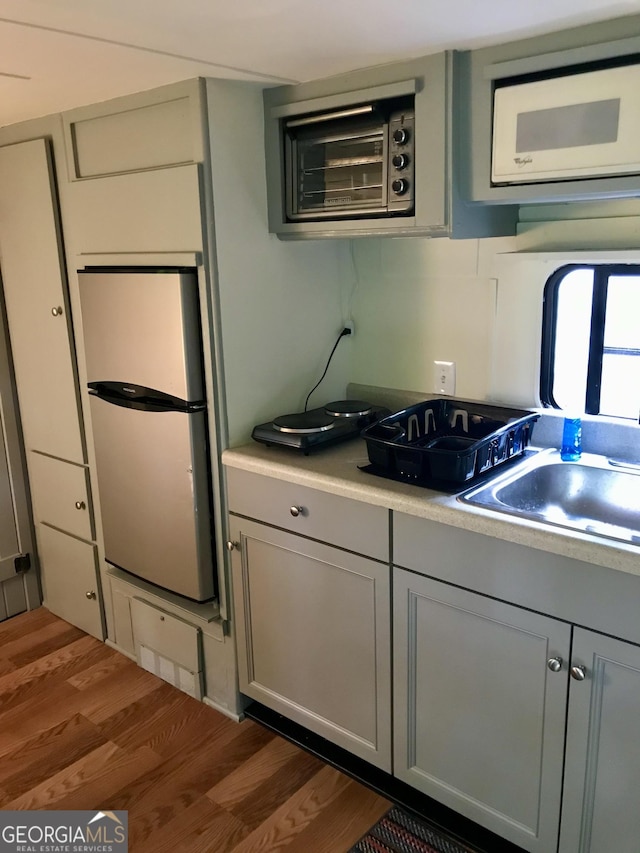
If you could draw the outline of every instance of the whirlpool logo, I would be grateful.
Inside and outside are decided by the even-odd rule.
[[[0,811],[0,853],[128,853],[128,813],[124,811]]]

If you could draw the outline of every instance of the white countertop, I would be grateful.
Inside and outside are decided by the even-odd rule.
[[[455,496],[375,476],[359,470],[359,466],[366,466],[368,462],[365,442],[358,438],[318,451],[307,456],[287,448],[269,447],[256,442],[222,452],[224,465],[283,480],[423,518],[556,554],[640,576],[640,547],[620,542],[610,542],[601,538],[507,515],[460,502]]]

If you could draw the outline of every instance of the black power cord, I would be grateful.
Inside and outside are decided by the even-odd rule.
[[[311,390],[307,396],[304,407],[304,412],[307,412],[308,403],[310,398],[313,393],[319,386],[325,377],[336,349],[342,337],[351,335],[351,329],[345,326],[342,330],[333,347],[322,375],[316,384]]]

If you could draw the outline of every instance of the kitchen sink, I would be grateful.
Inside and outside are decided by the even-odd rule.
[[[608,459],[597,454],[585,454],[576,462],[563,462],[558,451],[543,449],[505,473],[458,496],[459,501],[516,516],[624,542],[640,544],[640,466]]]

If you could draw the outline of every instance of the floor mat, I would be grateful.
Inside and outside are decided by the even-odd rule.
[[[399,807],[393,806],[348,853],[473,853],[472,849],[460,843],[446,834],[425,823]]]

